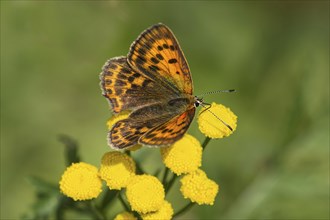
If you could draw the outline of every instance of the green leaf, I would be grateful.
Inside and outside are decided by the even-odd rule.
[[[54,214],[57,207],[59,203],[59,199],[58,199],[60,195],[58,188],[59,187],[54,184],[52,184],[37,177],[31,176],[32,177],[28,177],[28,181],[32,184],[31,185],[35,187],[36,191],[36,198],[37,198],[35,202],[32,206],[31,208],[32,212],[23,215],[21,219],[48,219]]]
[[[27,177],[28,182],[33,186],[34,186],[37,192],[37,193],[54,194],[54,193],[57,194],[59,193],[58,186],[52,183],[50,183],[38,177],[34,176],[31,176]]]
[[[65,145],[65,155],[67,162],[67,164],[68,166],[72,164],[72,163],[76,163],[80,161],[80,158],[78,154],[78,145],[76,141],[74,139],[67,135],[61,134],[60,136],[59,134],[58,140]]]

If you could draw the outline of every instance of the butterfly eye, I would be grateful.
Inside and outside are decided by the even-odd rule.
[[[203,98],[198,98],[200,97],[195,96],[195,100],[194,105],[196,108],[203,104],[204,102],[203,103]]]

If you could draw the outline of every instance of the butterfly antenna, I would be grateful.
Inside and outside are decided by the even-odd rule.
[[[214,94],[219,93],[227,93],[236,92],[236,90],[234,89],[230,89],[226,90],[219,90],[207,92],[197,96],[200,97],[206,95]]]
[[[203,103],[199,103],[206,109],[204,111],[208,110],[207,111],[209,112],[219,120],[227,127],[232,131],[233,131],[232,127],[225,122],[219,117],[214,113],[208,109],[211,107],[206,107]]]

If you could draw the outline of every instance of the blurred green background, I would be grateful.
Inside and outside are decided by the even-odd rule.
[[[189,63],[193,77],[195,94],[221,89],[238,89],[236,94],[219,94],[205,97],[206,102],[223,103],[238,115],[238,127],[236,132],[228,138],[211,141],[204,153],[202,169],[221,186],[214,206],[196,206],[181,218],[190,219],[289,219],[328,219],[329,213],[329,1],[266,2],[220,1],[213,2],[185,1],[174,2],[158,1],[127,2],[109,1],[1,1],[1,219],[16,219],[28,211],[35,200],[34,188],[26,180],[31,174],[56,184],[65,168],[63,146],[57,139],[58,134],[67,134],[79,141],[82,160],[97,166],[103,153],[109,150],[106,141],[106,121],[110,116],[109,107],[99,88],[99,74],[105,61],[112,57],[127,54],[130,45],[143,30],[156,23],[161,22],[169,26],[177,37]],[[135,155],[145,170],[152,171],[162,166],[158,149],[145,149]],[[179,194],[179,183],[168,196],[176,211],[187,202]],[[195,120],[188,132],[203,141]]]

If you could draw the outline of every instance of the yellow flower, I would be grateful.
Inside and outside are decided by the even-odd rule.
[[[202,204],[206,204],[213,205],[214,201],[215,198],[218,192],[219,186],[213,181],[207,178],[205,172],[201,170],[198,170],[194,172],[186,175],[180,180],[182,185],[181,186],[180,190],[184,197],[185,198],[189,198],[192,202],[196,202],[200,205]]]
[[[69,167],[65,171],[59,183],[61,192],[71,198],[75,200],[86,200],[90,199],[95,198],[101,193],[102,189],[102,182],[98,175],[98,170],[95,166],[82,162],[78,163],[74,163]]]
[[[202,108],[199,114],[198,119],[199,128],[202,133],[208,137],[213,138],[222,138],[228,136],[234,132],[237,126],[237,116],[228,108],[220,104],[212,103],[210,108],[207,110],[204,108]],[[227,124],[228,126],[225,125]]]
[[[143,145],[137,144],[135,145],[134,146],[127,149],[127,150],[131,151],[135,151],[140,149],[142,146]]]
[[[172,206],[169,202],[165,200],[162,205],[161,207],[158,211],[152,212],[145,214],[141,214],[142,219],[145,220],[156,220],[154,219],[163,220],[168,220],[172,219],[173,214],[173,210]]]
[[[117,214],[114,219],[115,220],[137,220],[137,218],[131,213],[127,212],[124,212]]]
[[[123,120],[127,118],[128,118],[128,117],[131,112],[129,111],[124,111],[112,116],[107,122],[107,126],[109,130],[112,128],[115,123],[121,120]],[[141,148],[143,146],[139,144],[138,144],[134,146],[127,149],[127,150],[134,151],[135,151]]]
[[[156,177],[149,175],[143,174],[145,175],[137,175],[132,177],[126,189],[126,193],[127,199],[133,211],[136,211],[140,213],[144,213],[153,212],[159,210],[163,204],[165,195],[164,188],[160,181]]]
[[[164,164],[172,171],[178,175],[195,171],[201,166],[202,154],[202,149],[201,145],[197,139],[190,135],[186,134],[185,133],[184,137],[170,146],[161,148],[161,153]]]
[[[119,113],[115,115],[114,115],[107,121],[107,125],[108,129],[111,129],[114,124],[119,121],[128,118],[128,117],[130,113],[129,111],[124,111]]]
[[[119,190],[124,187],[126,187],[128,183],[130,178],[135,175],[136,166],[135,163],[131,157],[124,153],[113,151],[114,152],[109,152],[103,155],[99,172],[101,179],[105,180],[107,184],[107,186],[111,189],[115,189]]]

